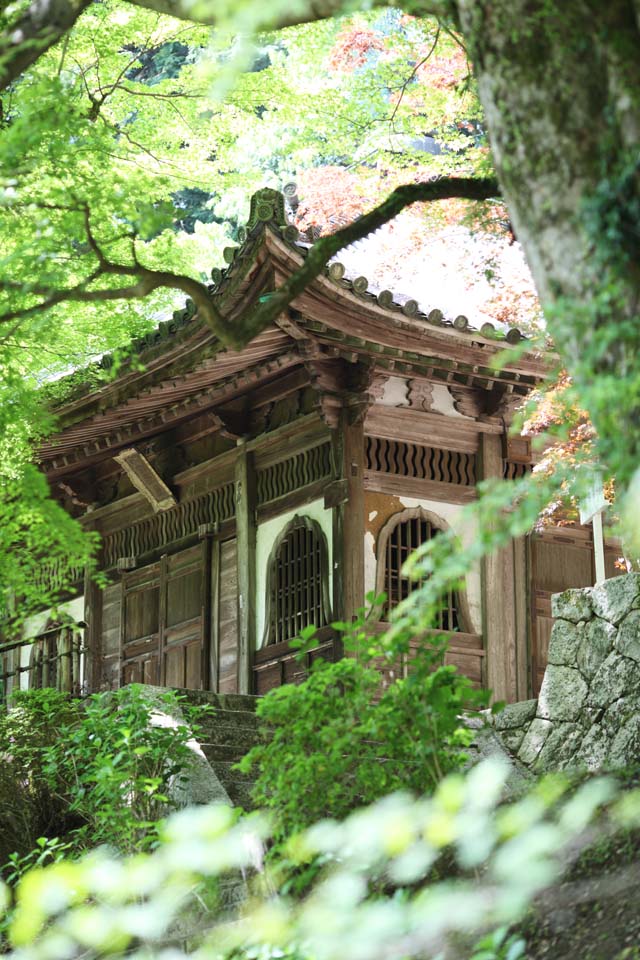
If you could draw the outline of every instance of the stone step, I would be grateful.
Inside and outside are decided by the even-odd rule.
[[[254,783],[256,775],[254,771],[248,773],[244,773],[240,770],[234,769],[234,765],[239,761],[233,760],[211,760],[206,751],[205,754],[210,761],[218,777],[225,785],[229,782],[246,783]]]
[[[200,739],[199,743],[209,762],[214,764],[220,761],[237,762],[248,752],[245,746],[237,746],[227,742],[221,743],[207,743]]]
[[[207,745],[221,745],[234,747],[241,752],[247,752],[261,739],[256,730],[245,727],[215,727],[201,733],[198,738],[198,741],[203,748]]]
[[[234,806],[239,806],[248,811],[253,810],[253,802],[251,798],[251,790],[254,783],[246,782],[231,781],[224,785],[230,799]]]
[[[233,712],[240,711],[254,712],[260,698],[255,696],[239,694],[222,694],[209,691],[182,689],[176,690],[192,705],[208,704],[220,710]]]
[[[201,718],[198,724],[203,731],[215,728],[236,726],[248,728],[255,730],[260,726],[260,722],[254,713],[247,711],[230,711],[216,710],[215,712]]]

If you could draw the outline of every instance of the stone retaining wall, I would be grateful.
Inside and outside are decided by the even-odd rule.
[[[592,770],[604,767],[617,768],[640,762],[640,574],[631,574],[608,580],[592,588],[568,590],[552,597],[552,613],[555,619],[550,641],[548,663],[538,699],[512,704],[494,718],[496,730],[506,747],[534,772],[580,767]]]

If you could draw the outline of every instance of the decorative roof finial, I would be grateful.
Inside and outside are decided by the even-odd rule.
[[[284,197],[279,191],[266,187],[255,192],[252,196],[250,204],[250,215],[247,224],[248,232],[258,224],[271,221],[282,227],[287,226],[288,222],[285,213]]]

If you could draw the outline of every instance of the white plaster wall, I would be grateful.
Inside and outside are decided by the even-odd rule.
[[[463,505],[446,503],[438,501],[401,497],[399,499],[403,509],[421,507],[441,518],[459,537],[464,547],[471,544],[476,534],[476,524],[463,517]],[[467,575],[465,583],[469,614],[473,631],[478,634],[482,634],[482,611],[480,566],[477,562]],[[377,563],[374,538],[373,534],[369,530],[365,536],[365,593],[375,591]],[[375,512],[368,518],[373,521]]]
[[[48,620],[54,615],[54,611],[51,608],[33,615],[25,620],[22,636],[26,639],[35,637],[45,629]],[[55,615],[62,614],[77,622],[82,621],[84,616],[84,595],[78,597],[60,604],[55,611]],[[20,648],[20,667],[28,667],[31,655],[31,645],[26,645]],[[20,690],[28,689],[29,673],[20,673]],[[84,653],[81,658],[80,668],[81,672],[81,684],[84,680]]]
[[[381,405],[398,406],[409,406],[408,391],[408,379],[395,376],[391,376],[385,381],[382,395],[378,401]]]
[[[475,419],[461,413],[455,409],[453,398],[447,386],[443,384],[432,384],[432,396],[431,407],[432,411],[448,416],[469,421]]]
[[[279,534],[295,516],[304,516],[315,520],[321,528],[327,540],[329,567],[329,598],[333,595],[333,546],[332,542],[333,522],[332,509],[325,508],[323,501],[319,499],[300,508],[288,511],[258,525],[256,533],[256,641],[258,648],[263,646],[265,626],[268,562],[272,547]]]

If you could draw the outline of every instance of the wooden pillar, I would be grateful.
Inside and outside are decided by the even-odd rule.
[[[482,573],[482,588],[485,658],[485,684],[492,690],[492,700],[512,702],[518,698],[517,667],[516,653],[517,645],[517,633],[514,567],[514,546],[511,542],[504,547],[495,550],[484,558]],[[503,477],[502,437],[498,435],[480,434],[480,475],[482,479]]]
[[[255,565],[256,537],[256,509],[255,472],[252,453],[247,452],[244,441],[239,441],[238,457],[236,462],[234,495],[235,499],[237,546],[238,597],[238,692],[242,694],[252,693],[252,676],[253,656],[255,649],[255,596],[256,588]]]
[[[354,618],[358,609],[364,605],[364,451],[364,433],[362,419],[355,423],[349,423],[348,409],[343,409],[339,424],[333,431],[333,449],[337,480],[341,482],[343,494],[340,503],[334,507],[333,542],[333,610],[334,616],[349,622]]]
[[[210,542],[209,571],[209,600],[208,604],[209,612],[208,623],[209,637],[207,645],[208,651],[208,689],[218,693],[219,685],[220,607],[220,572],[221,544],[219,536],[215,536]]]
[[[83,620],[86,625],[84,634],[85,660],[84,681],[87,693],[96,692],[100,689],[102,674],[102,590],[95,582],[92,568],[88,565],[85,569],[83,589],[84,595],[84,605]],[[99,568],[102,555],[102,548],[97,555],[96,564]]]
[[[516,697],[517,700],[527,700],[532,694],[530,667],[529,608],[529,570],[527,540],[525,536],[513,539],[513,560],[514,582],[515,614]]]

